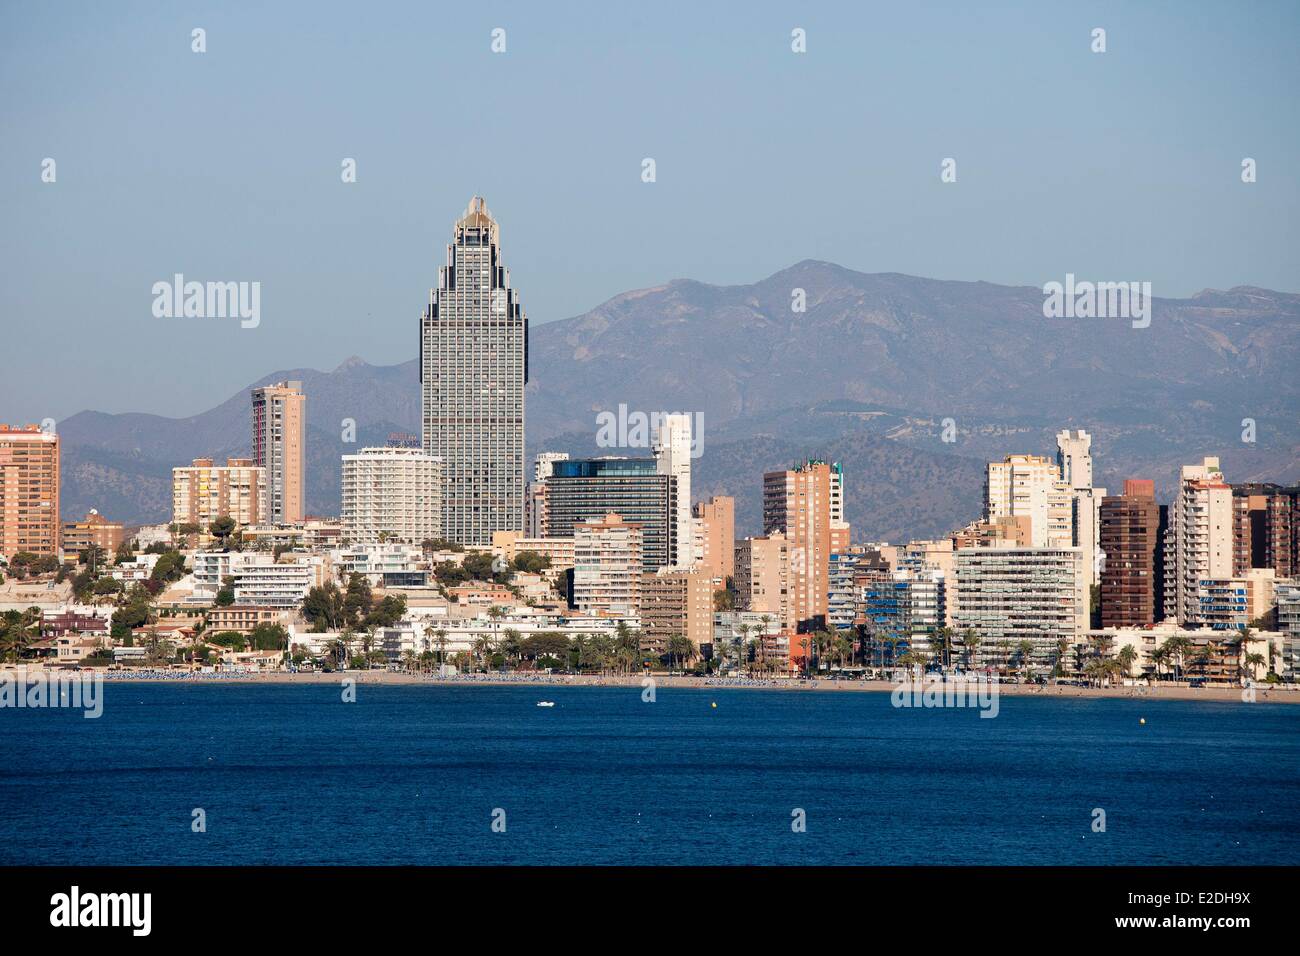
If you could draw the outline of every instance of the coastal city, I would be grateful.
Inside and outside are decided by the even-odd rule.
[[[482,197],[474,197],[458,221],[420,322],[420,433],[343,455],[337,516],[306,514],[307,394],[299,380],[255,387],[248,396],[247,456],[175,462],[170,521],[131,527],[98,510],[70,516],[60,512],[60,438],[54,425],[0,425],[0,651],[6,668],[183,677],[385,671],[447,681],[489,676],[672,675],[794,686],[807,680],[888,680],[921,671],[1052,686],[1208,688],[1295,684],[1300,650],[1300,486],[1230,480],[1212,450],[1183,466],[1169,503],[1161,503],[1152,477],[1136,474],[1111,490],[1094,484],[1092,437],[1086,428],[1061,427],[1054,448],[1027,448],[986,464],[982,512],[945,536],[895,542],[863,540],[846,519],[846,500],[872,481],[809,449],[806,457],[707,499],[692,495],[692,466],[704,452],[698,412],[633,409],[643,427],[627,428],[628,408],[603,410],[592,422],[603,456],[578,457],[559,447],[525,458],[528,321],[503,259],[500,229]],[[740,495],[762,500],[762,535],[737,536],[735,514]]]

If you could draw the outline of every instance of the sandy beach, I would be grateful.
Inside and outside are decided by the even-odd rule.
[[[361,684],[452,686],[617,687],[642,688],[644,678],[640,675],[471,675],[443,678],[433,675],[371,670],[352,670],[331,672],[168,675],[116,672],[106,676],[110,682],[186,682],[220,684],[339,684],[346,678]],[[1242,702],[1243,688],[1235,687],[1135,686],[1101,687],[1043,686],[1001,682],[997,688],[1000,695],[1066,698],[1130,698],[1134,699]],[[891,693],[897,685],[889,681],[858,681],[767,679],[731,679],[676,675],[652,675],[656,687],[707,690],[743,689],[787,692]],[[1260,685],[1255,688],[1255,702],[1300,704],[1300,688],[1281,685]]]

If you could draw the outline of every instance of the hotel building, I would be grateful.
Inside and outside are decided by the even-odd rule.
[[[669,640],[679,634],[689,639],[697,653],[702,646],[712,642],[714,613],[711,578],[700,570],[685,570],[662,568],[655,572],[643,574],[640,604],[641,629],[654,653],[661,656],[669,653]]]
[[[675,475],[661,473],[655,458],[597,458],[552,462],[553,472],[545,481],[545,537],[572,537],[579,523],[613,513],[638,526],[642,537],[642,556],[645,572],[677,564],[677,479]]]
[[[788,546],[789,605],[796,630],[802,632],[815,631],[825,626],[828,611],[829,559],[832,548],[831,524],[832,484],[832,468],[824,461],[810,460],[792,469],[765,473],[763,490],[763,513],[764,535],[783,533]]]
[[[420,320],[420,371],[423,451],[444,462],[443,525],[443,537],[464,546],[489,547],[493,530],[523,530],[525,385],[528,377],[527,320],[502,258],[499,226],[481,197],[473,197],[463,216],[456,222],[445,265],[439,268],[438,283]]]
[[[354,545],[380,543],[382,539],[415,544],[442,537],[442,463],[418,449],[401,447],[373,447],[361,449],[359,453],[342,457],[342,536]]]

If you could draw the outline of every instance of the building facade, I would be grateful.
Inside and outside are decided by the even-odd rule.
[[[260,508],[261,520],[271,524],[298,524],[305,519],[305,469],[306,419],[305,398],[300,381],[289,381],[252,389],[253,431],[253,464],[264,470],[264,486]]]
[[[62,545],[65,557],[71,560],[93,547],[99,548],[110,559],[123,544],[125,539],[124,526],[120,523],[111,521],[92,508],[82,520],[63,524],[62,532]]]
[[[1181,468],[1180,481],[1169,509],[1168,528],[1165,537],[1165,617],[1183,625],[1201,623],[1198,589],[1202,580],[1232,578],[1234,565],[1234,518],[1232,489],[1223,479],[1218,457],[1207,457],[1199,464]]]
[[[424,454],[441,459],[444,470],[442,534],[459,545],[489,547],[493,530],[523,530],[525,386],[528,378],[527,319],[502,258],[499,226],[481,197],[473,197],[464,215],[455,223],[453,239],[421,320],[419,368],[421,388],[422,439]]]
[[[832,548],[831,523],[831,467],[824,461],[810,460],[792,469],[765,473],[763,490],[763,513],[764,535],[783,533],[788,547],[789,604],[795,627],[799,632],[810,632],[824,628],[828,611],[829,561]]]
[[[676,514],[677,492],[675,475],[660,473],[655,458],[595,458],[554,462],[552,475],[545,480],[546,520],[543,537],[572,537],[579,523],[613,513],[639,526],[642,537],[642,556],[646,572],[675,565],[678,548]]]
[[[1088,627],[1088,594],[1081,550],[1072,548],[969,548],[955,552],[957,606],[953,619],[958,630],[973,629],[979,637],[984,660],[1005,664],[1024,641],[1030,645],[1030,659],[1039,665],[1053,662],[1060,642],[1073,643]]]
[[[619,514],[608,514],[597,520],[578,522],[573,529],[574,555],[573,604],[581,614],[623,618],[636,618],[640,612],[643,576],[642,530],[637,523],[625,521]]]
[[[694,506],[695,517],[697,561],[706,574],[710,577],[724,583],[734,576],[735,537],[734,532],[734,498],[727,496],[715,496]]]
[[[1167,510],[1156,502],[1153,480],[1130,479],[1125,481],[1123,495],[1105,497],[1101,503],[1099,545],[1104,558],[1101,569],[1100,611],[1102,628],[1142,627],[1152,625],[1162,618],[1164,579],[1163,539],[1166,530]]]
[[[372,447],[342,458],[342,534],[351,544],[372,544],[389,540],[414,544],[442,537],[442,463],[419,449],[399,447]]]
[[[56,557],[60,549],[60,445],[57,433],[44,431],[36,425],[20,427],[0,425],[0,554],[10,558],[20,552]]]
[[[217,466],[211,458],[193,459],[192,465],[173,468],[172,492],[173,496],[172,521],[176,524],[195,524],[205,531],[212,521],[221,516],[229,516],[244,528],[262,523],[266,491],[265,469],[255,466],[252,459],[229,458],[224,466]]]

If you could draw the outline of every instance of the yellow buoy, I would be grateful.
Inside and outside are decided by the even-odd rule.
[[[1140,724],[1143,725],[1146,723],[1145,718],[1140,718]]]
[[[716,702],[711,702],[711,707],[715,709],[716,709],[717,705]]]

